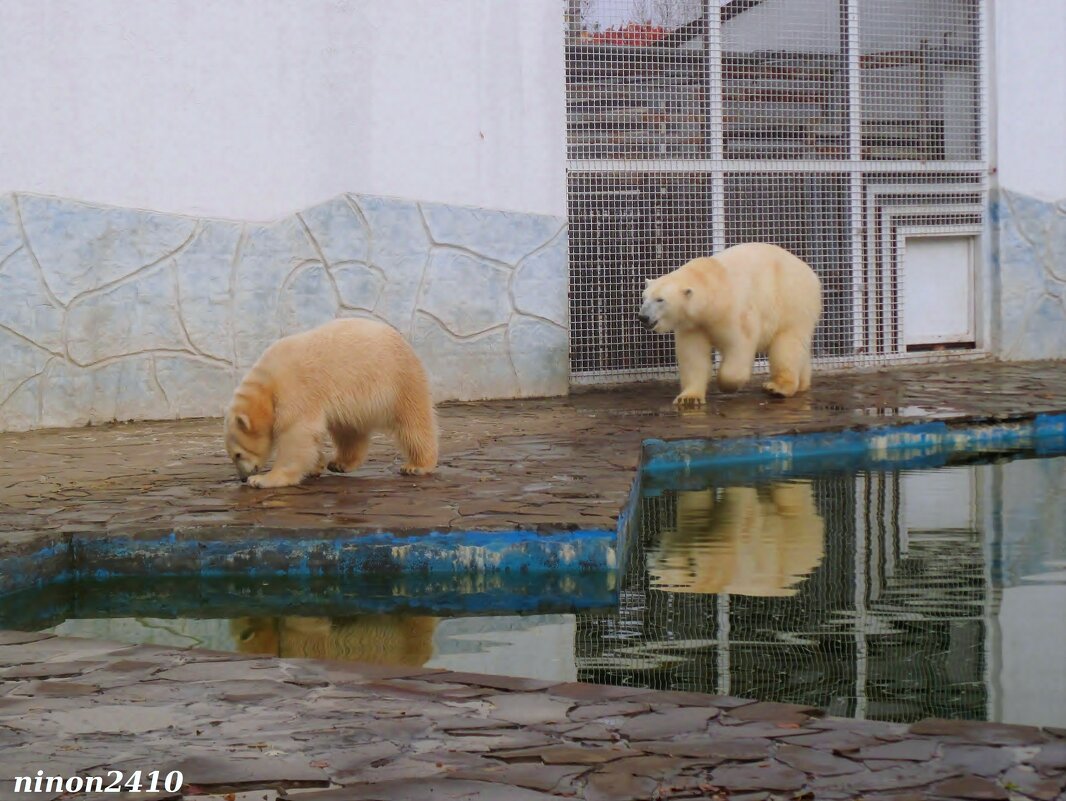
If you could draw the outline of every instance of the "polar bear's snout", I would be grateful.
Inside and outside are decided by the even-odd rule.
[[[645,300],[640,308],[637,316],[643,326],[649,330],[654,330],[658,321],[653,302],[649,300]]]
[[[260,470],[259,466],[255,465],[250,465],[239,461],[236,466],[239,478],[241,482],[246,482],[250,476],[258,474]]]

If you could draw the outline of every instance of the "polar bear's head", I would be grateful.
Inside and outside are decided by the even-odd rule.
[[[694,321],[700,320],[705,316],[706,295],[703,276],[699,275],[692,262],[656,279],[649,279],[646,284],[638,317],[644,326],[655,333],[669,333],[692,327]]]
[[[274,412],[273,403],[262,384],[242,384],[237,390],[224,416],[225,445],[228,455],[236,468],[241,481],[262,470],[272,451]]]

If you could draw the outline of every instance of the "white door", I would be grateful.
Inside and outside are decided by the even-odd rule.
[[[974,306],[974,262],[977,240],[971,235],[940,236],[910,235],[903,238],[904,292],[903,322],[904,340],[907,347],[948,343],[973,343],[975,339]]]

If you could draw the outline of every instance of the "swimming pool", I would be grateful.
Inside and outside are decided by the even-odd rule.
[[[1027,433],[995,425],[942,437],[919,425],[890,434],[847,434],[710,443],[648,443],[641,476],[616,538],[587,532],[558,535],[539,565],[469,569],[383,570],[339,575],[203,572],[194,576],[139,576],[96,570],[0,599],[0,627],[45,629],[67,634],[247,652],[413,664],[467,671],[689,690],[812,704],[835,715],[906,721],[932,716],[1060,725],[1066,724],[1066,628],[1061,611],[1066,605],[1066,442],[1059,423],[1047,420]]]

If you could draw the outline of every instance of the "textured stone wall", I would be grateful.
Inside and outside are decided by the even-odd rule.
[[[992,218],[997,240],[993,247],[993,274],[996,297],[992,300],[995,315],[993,335],[998,356],[1011,360],[1044,359],[1066,359],[1066,199],[1050,202],[1000,189],[992,200]]]
[[[30,194],[0,195],[0,431],[111,421],[219,415],[239,378],[274,339],[338,317],[363,316],[387,321],[405,334],[425,361],[438,400],[557,395],[568,391],[567,237],[563,218],[478,209],[347,194],[273,223],[242,223],[100,206]]]

